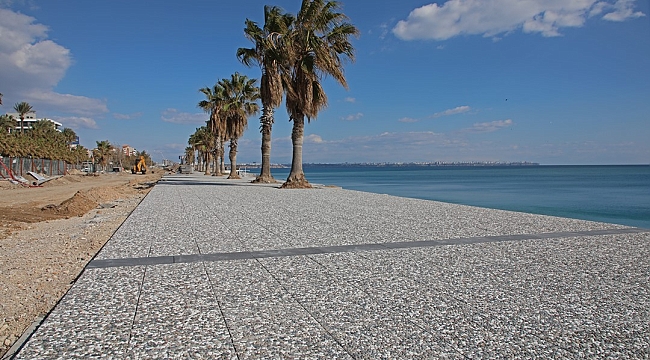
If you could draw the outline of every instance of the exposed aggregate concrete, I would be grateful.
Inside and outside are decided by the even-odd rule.
[[[530,234],[530,240],[500,241],[422,247],[246,259],[87,269],[18,355],[17,359],[109,357],[132,358],[354,358],[358,359],[399,358],[648,358],[650,354],[650,232],[534,239],[536,234],[627,228],[618,225],[495,210],[337,189],[279,190],[273,185],[255,185],[199,175],[167,176],[147,196],[98,255],[97,260],[222,253],[342,245],[407,242],[521,234]]]

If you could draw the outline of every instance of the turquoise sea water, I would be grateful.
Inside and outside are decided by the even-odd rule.
[[[305,167],[306,178],[313,183],[339,186],[348,189],[477,206],[614,223],[646,228],[650,228],[650,166],[545,166],[523,167]],[[273,169],[273,176],[280,180],[286,179],[289,169]]]

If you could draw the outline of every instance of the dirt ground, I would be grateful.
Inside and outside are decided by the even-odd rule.
[[[97,175],[72,174],[46,182],[40,187],[26,188],[0,179],[0,358],[4,355],[32,323],[45,316],[67,291],[86,265],[101,248],[164,173],[161,169],[145,175],[135,175],[128,173],[113,173]]]

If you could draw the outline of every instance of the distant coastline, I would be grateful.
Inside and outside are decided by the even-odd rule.
[[[510,167],[533,166],[540,166],[540,163],[528,162],[478,162],[444,162],[439,161],[435,162],[399,162],[395,163],[391,162],[380,162],[376,163],[372,162],[360,163],[304,163],[303,168],[312,168],[317,167],[321,168],[332,167],[488,167],[495,166],[502,167],[506,166]],[[239,165],[241,167],[258,168],[262,165],[258,163],[247,163]],[[290,164],[271,164],[271,168],[290,168]]]

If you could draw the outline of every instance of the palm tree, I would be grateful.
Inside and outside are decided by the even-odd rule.
[[[24,131],[24,125],[23,127],[24,119],[26,114],[32,112],[33,110],[32,106],[25,102],[19,102],[21,103],[17,103],[14,105],[14,109],[19,115],[20,121],[20,125],[21,133],[25,132]]]
[[[345,14],[337,12],[340,7],[337,1],[315,0],[303,0],[293,28],[286,40],[286,50],[290,59],[290,71],[286,86],[286,101],[287,111],[293,124],[292,135],[293,152],[291,172],[282,187],[289,188],[297,188],[312,187],[305,178],[302,166],[302,149],[304,137],[304,119],[310,120],[317,117],[318,113],[327,106],[327,98],[320,81],[326,76],[330,76],[345,88],[349,88],[343,72],[343,62],[347,59],[354,61],[354,49],[350,41],[350,36],[358,36],[359,32],[355,26],[347,22],[348,18]]]
[[[106,171],[106,167],[108,163],[113,147],[107,139],[103,141],[96,141],[97,146],[93,153],[96,160],[101,164],[104,171]]]
[[[222,118],[223,94],[224,90],[222,86],[217,83],[212,88],[206,87],[200,89],[199,91],[205,95],[206,99],[199,102],[197,106],[210,114],[210,118],[207,124],[207,128],[212,134],[213,143],[209,145],[210,153],[214,153],[214,163],[215,175],[220,176],[221,174],[221,167],[217,165],[217,158],[220,157],[223,163],[223,146],[222,142],[224,130],[224,122]]]
[[[275,182],[270,170],[271,134],[274,121],[274,109],[281,105],[283,90],[281,74],[281,65],[286,62],[286,57],[281,44],[283,39],[287,34],[294,20],[294,16],[283,12],[279,7],[264,6],[264,13],[265,23],[261,29],[256,22],[246,19],[245,36],[256,46],[252,48],[238,48],[237,56],[243,64],[250,67],[255,63],[261,68],[260,94],[262,105],[262,114],[260,118],[260,131],[262,135],[262,143],[261,147],[262,157],[261,170],[260,175],[252,182],[259,182],[268,183]]]
[[[56,137],[58,133],[55,128],[54,123],[48,120],[38,120],[33,124],[32,128],[29,133],[32,137],[52,138]]]
[[[221,109],[225,120],[224,134],[230,141],[230,149],[229,156],[231,167],[228,179],[238,179],[236,159],[238,140],[243,134],[247,126],[247,120],[249,116],[253,115],[259,111],[259,106],[255,101],[260,98],[259,88],[255,86],[256,79],[249,79],[247,76],[237,73],[232,74],[230,79],[222,79],[218,84],[223,87],[223,105]]]
[[[64,128],[61,134],[64,141],[66,145],[70,146],[72,143],[76,141],[77,137],[77,135],[75,131],[70,128]]]
[[[185,154],[184,159],[185,157],[185,164],[189,165],[193,164],[194,160],[194,148],[191,146],[189,146],[185,148]]]
[[[0,115],[0,129],[6,130],[6,133],[10,133],[16,128],[17,124],[17,122],[12,115],[8,115],[6,114],[4,115]]]
[[[198,156],[200,163],[200,165],[205,166],[200,168],[196,170],[204,169],[205,175],[209,175],[209,169],[208,165],[209,159],[209,148],[213,141],[212,139],[212,135],[205,125],[201,127],[196,129],[195,133],[191,135],[188,141],[188,144],[198,151]]]

